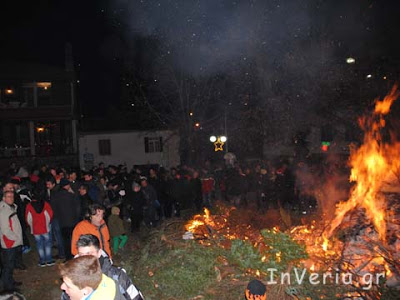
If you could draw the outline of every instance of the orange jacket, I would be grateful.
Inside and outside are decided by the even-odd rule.
[[[101,249],[105,251],[111,259],[110,237],[108,228],[104,220],[103,220],[101,225],[98,227],[94,225],[88,220],[83,220],[76,225],[73,231],[72,235],[71,248],[71,252],[74,256],[78,253],[77,249],[76,244],[80,236],[84,234],[92,234],[96,236],[99,240]]]

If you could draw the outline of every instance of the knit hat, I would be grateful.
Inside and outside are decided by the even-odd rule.
[[[65,186],[70,185],[70,181],[64,178],[61,178],[60,183],[60,187],[64,187]]]
[[[120,210],[117,206],[113,206],[111,209],[111,213],[114,215],[117,215],[119,210]]]
[[[14,184],[21,184],[21,180],[20,177],[16,176],[15,176],[11,178],[10,182]]]
[[[29,173],[24,167],[20,167],[16,175],[17,176],[21,178],[25,178],[29,177]]]
[[[266,290],[266,286],[260,281],[256,279],[254,279],[249,282],[245,291],[245,295],[247,300],[265,300],[267,299]]]

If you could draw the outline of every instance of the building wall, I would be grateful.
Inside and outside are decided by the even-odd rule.
[[[80,165],[82,169],[86,169],[101,162],[105,163],[105,165],[113,165],[126,164],[130,169],[133,165],[156,164],[169,168],[180,164],[179,147],[179,136],[171,131],[128,131],[124,132],[79,133],[79,155]],[[157,138],[162,137],[163,143],[162,152],[145,153],[145,137],[150,138]],[[100,155],[99,140],[109,140],[111,148],[110,155]]]

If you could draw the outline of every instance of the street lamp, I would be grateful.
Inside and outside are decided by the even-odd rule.
[[[346,59],[346,63],[349,64],[354,64],[355,63],[355,59],[353,57],[349,57]]]
[[[211,137],[210,135],[209,141],[213,143],[215,148],[214,149],[215,152],[219,151],[223,151],[224,150],[223,147],[226,141],[227,141],[227,137],[225,136],[216,136],[212,135]]]

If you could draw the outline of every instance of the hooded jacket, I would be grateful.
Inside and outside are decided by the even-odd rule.
[[[122,299],[121,296],[116,287],[116,283],[110,278],[103,274],[102,275],[102,279],[98,287],[89,295],[84,299],[97,300],[103,300],[108,299],[113,300]]]
[[[4,249],[10,249],[22,245],[22,231],[20,222],[17,215],[17,204],[9,205],[2,200],[0,203],[0,231],[1,247]]]
[[[103,274],[107,275],[107,276],[115,281],[117,285],[119,292],[125,300],[145,300],[141,293],[132,282],[124,269],[113,265],[110,259],[103,250],[99,259],[99,260]],[[64,292],[62,295],[61,300],[70,300],[69,296]]]
[[[94,226],[91,222],[87,220],[83,220],[76,225],[74,229],[72,235],[71,248],[71,252],[74,256],[78,253],[77,249],[76,244],[80,236],[84,234],[93,234],[99,239],[100,243],[100,248],[106,252],[110,257],[111,253],[110,244],[109,239],[110,241],[110,236],[108,228],[104,220],[100,226]]]
[[[49,233],[51,228],[50,226],[53,216],[53,211],[50,205],[47,201],[37,201],[33,200],[32,202],[27,205],[26,209],[25,218],[26,222],[29,226],[32,234],[35,235],[39,235]]]
[[[108,217],[108,224],[109,230],[111,237],[114,237],[122,235],[126,232],[124,228],[123,221],[120,217],[121,216],[113,214]]]
[[[126,300],[143,300],[144,298],[141,293],[134,285],[124,269],[113,265],[112,264],[108,256],[104,252],[99,259],[102,270],[102,272],[111,278],[116,282],[120,292]]]

